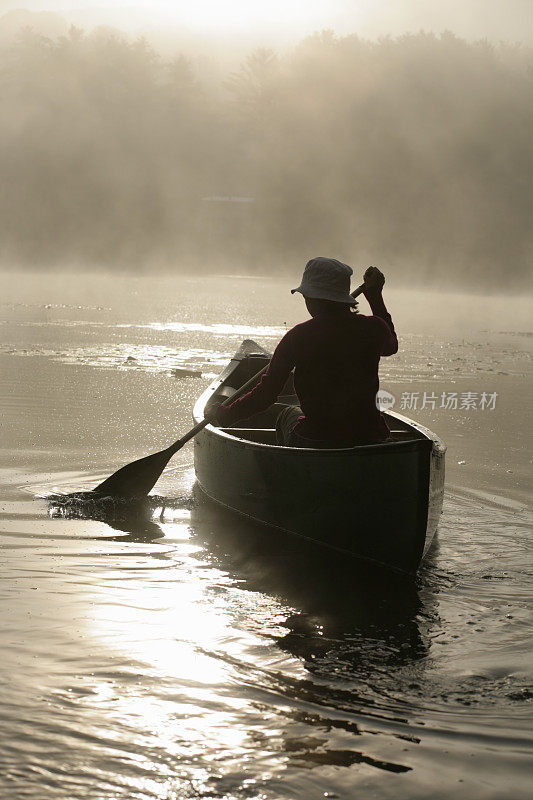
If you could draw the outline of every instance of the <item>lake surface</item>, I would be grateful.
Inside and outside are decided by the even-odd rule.
[[[490,298],[392,290],[385,295],[399,334],[401,353],[381,363],[381,386],[396,397],[395,408],[435,430],[447,443],[447,492],[437,540],[415,581],[321,554],[270,531],[262,531],[206,504],[195,492],[191,444],[177,454],[146,504],[89,504],[69,500],[69,494],[89,489],[124,463],[164,447],[190,428],[193,402],[246,337],[272,349],[287,328],[306,317],[302,301],[287,291],[296,281],[225,278],[0,275],[0,412],[2,416],[0,523],[2,618],[1,632],[0,795],[8,800],[132,800],[329,798],[530,798],[532,773],[531,599],[531,420],[532,359],[531,304],[528,298]]]

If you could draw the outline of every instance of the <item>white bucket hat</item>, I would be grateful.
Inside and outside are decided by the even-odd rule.
[[[353,270],[347,265],[335,259],[322,257],[316,257],[307,262],[300,286],[291,290],[291,293],[299,292],[305,297],[315,299],[323,299],[356,306],[357,302],[350,294],[350,280]]]

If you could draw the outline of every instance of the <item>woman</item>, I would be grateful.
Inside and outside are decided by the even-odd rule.
[[[390,431],[376,404],[376,395],[379,388],[378,369],[380,357],[397,353],[398,344],[392,321],[383,301],[382,290],[386,278],[376,267],[369,267],[364,274],[365,294],[373,313],[372,317],[357,313],[357,303],[350,294],[350,280],[353,270],[336,259],[317,257],[307,263],[300,286],[291,291],[302,293],[311,318],[288,331],[276,348],[266,371],[254,389],[228,406],[217,411],[217,422],[222,426],[228,426],[239,420],[265,410],[275,402],[293,369],[294,385],[300,406],[289,406],[279,414],[276,427],[279,444],[295,447],[334,448],[381,442],[389,437]]]

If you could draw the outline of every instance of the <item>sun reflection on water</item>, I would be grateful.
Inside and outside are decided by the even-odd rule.
[[[239,630],[235,613],[235,580],[207,560],[203,548],[194,543],[190,526],[190,512],[182,508],[154,506],[153,519],[159,521],[168,550],[155,547],[137,554],[132,568],[128,558],[100,576],[101,600],[93,604],[87,623],[89,636],[100,650],[103,645],[115,663],[122,665],[119,676],[107,669],[93,672],[81,702],[106,722],[94,729],[101,741],[110,741],[110,724],[114,751],[126,765],[132,797],[183,798],[205,796],[234,797],[237,789],[247,796],[261,797],[261,785],[272,776],[268,767],[272,754],[268,730],[277,727],[276,717],[250,696],[251,689],[234,692],[250,663],[252,686],[258,652],[266,643],[260,631]],[[252,591],[245,608],[252,610],[258,599]],[[273,616],[280,611],[271,599]]]
[[[95,607],[92,619],[92,635],[105,640],[115,649],[149,666],[163,678],[212,685],[224,681],[224,665],[204,654],[225,638],[229,623],[228,614],[206,596],[206,584],[201,575],[201,561],[197,560],[200,548],[189,543],[190,532],[183,523],[162,523],[164,534],[178,545],[176,550],[163,556],[163,563],[155,569],[156,577],[148,580],[142,574],[135,581],[129,574],[127,582],[113,581],[108,593],[108,601]],[[222,584],[225,578],[221,573],[219,579]]]

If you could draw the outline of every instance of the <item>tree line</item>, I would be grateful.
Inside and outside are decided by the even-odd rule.
[[[449,32],[439,36],[423,33],[368,42],[355,35],[338,37],[328,30],[309,37],[286,53],[255,49],[238,70],[218,80],[202,80],[186,58],[163,59],[146,42],[99,30],[90,35],[73,27],[67,36],[49,39],[27,30],[1,50],[0,83],[3,122],[0,128],[0,177],[3,187],[0,218],[0,260],[4,265],[37,268],[66,267],[220,269],[228,266],[260,273],[279,272],[318,254],[333,255],[355,264],[393,265],[407,278],[499,288],[521,286],[528,279],[533,252],[532,200],[533,54],[529,48],[461,40]]]

